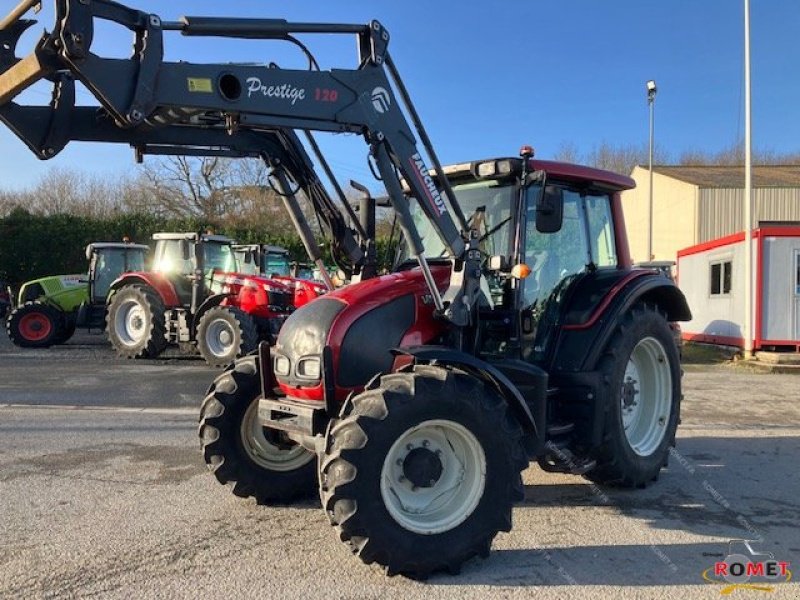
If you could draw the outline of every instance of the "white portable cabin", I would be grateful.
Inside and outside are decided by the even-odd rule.
[[[744,279],[745,258],[744,231],[684,249],[677,253],[677,281],[689,304],[693,317],[691,321],[681,324],[683,339],[722,345],[744,347],[745,284]],[[757,350],[789,350],[800,351],[800,225],[785,225],[767,226],[763,224],[753,232],[753,283],[754,287],[753,318],[753,348]]]

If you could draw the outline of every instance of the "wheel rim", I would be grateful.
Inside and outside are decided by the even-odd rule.
[[[285,450],[268,441],[258,418],[257,411],[258,401],[253,401],[246,411],[240,427],[241,441],[246,454],[253,462],[265,469],[272,471],[286,472],[295,470],[307,464],[315,458],[314,454],[297,444]]]
[[[49,318],[41,312],[33,312],[23,316],[20,320],[19,325],[20,334],[29,341],[36,342],[46,339],[50,334],[52,330],[52,325]]]
[[[115,317],[115,330],[120,341],[127,346],[133,346],[139,343],[144,337],[146,333],[146,312],[143,306],[137,300],[131,299],[123,302],[117,311]]]
[[[620,397],[622,420],[626,438],[633,451],[638,455],[644,457],[652,455],[663,441],[671,414],[672,382],[670,367],[666,352],[661,342],[654,338],[649,337],[641,340],[634,348],[626,366]]]
[[[206,330],[205,339],[206,346],[213,355],[220,358],[230,355],[235,339],[235,333],[231,325],[225,320],[221,318],[217,318],[211,322]]]
[[[448,531],[464,522],[475,510],[484,492],[486,481],[486,459],[482,446],[474,434],[461,424],[445,420],[430,420],[422,423],[408,430],[395,441],[385,458],[381,475],[381,492],[384,504],[395,521],[406,529],[421,534],[430,535]]]

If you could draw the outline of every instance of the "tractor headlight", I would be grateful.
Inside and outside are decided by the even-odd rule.
[[[300,378],[312,380],[319,380],[321,371],[319,358],[314,357],[312,358],[305,358],[300,360],[297,366],[297,376]]]
[[[290,372],[290,362],[288,358],[279,354],[275,359],[274,368],[276,374],[283,376],[288,376]]]

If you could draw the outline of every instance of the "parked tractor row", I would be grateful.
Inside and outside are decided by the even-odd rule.
[[[209,365],[222,367],[256,349],[260,340],[274,342],[282,324],[290,312],[327,291],[320,283],[291,277],[287,250],[278,247],[259,246],[256,266],[244,273],[239,272],[237,254],[245,248],[252,252],[256,247],[235,246],[229,238],[207,234],[189,233],[159,233],[154,236],[155,245],[150,270],[145,269],[149,246],[129,243],[94,243],[87,246],[88,274],[44,277],[23,284],[18,295],[17,305],[8,316],[6,326],[10,341],[21,347],[41,348],[66,343],[77,329],[106,330],[109,340],[119,356],[129,358],[156,358],[171,344],[200,353]]]

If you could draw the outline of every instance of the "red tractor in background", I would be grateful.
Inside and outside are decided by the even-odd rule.
[[[294,290],[293,305],[299,307],[324,294],[328,291],[325,285],[309,278],[301,277],[299,271],[297,263],[291,263],[289,256],[289,251],[282,247],[264,244],[236,244],[234,248],[239,271],[248,274],[259,275],[284,284]]]
[[[274,340],[282,324],[293,309],[294,289],[285,283],[262,277],[237,273],[237,265],[230,239],[222,236],[192,233],[160,233],[152,236],[156,244],[151,271],[124,273],[111,286],[106,324],[109,341],[120,356],[130,358],[156,358],[170,343],[196,348],[210,366],[224,366],[255,349],[260,340]]]

